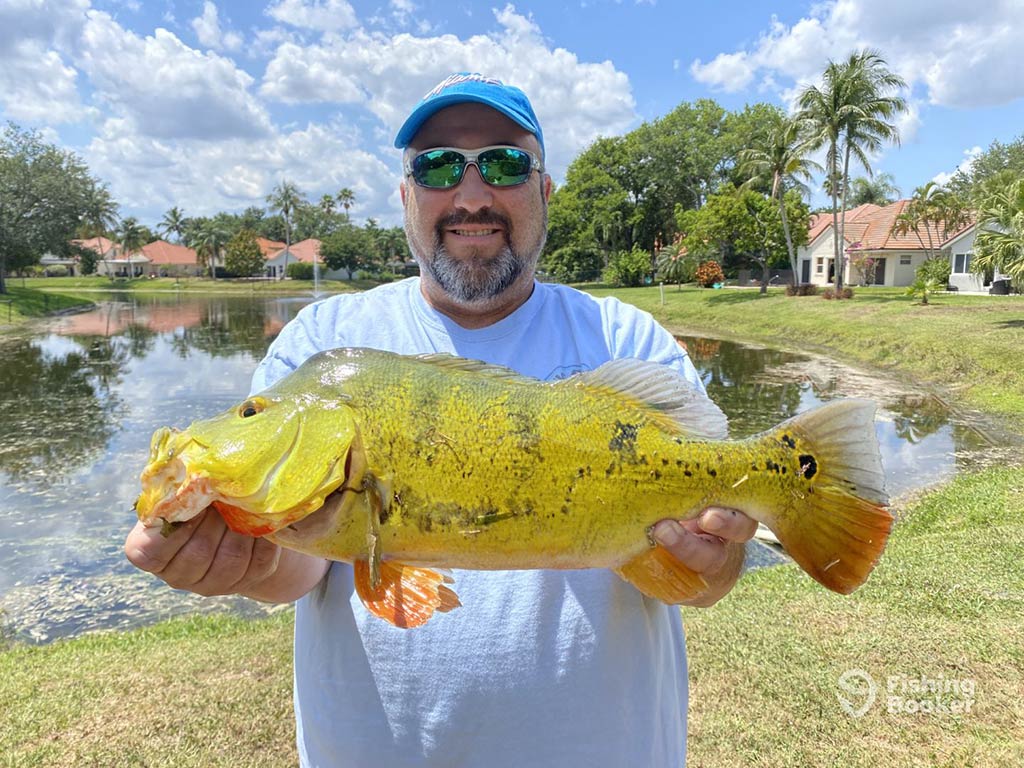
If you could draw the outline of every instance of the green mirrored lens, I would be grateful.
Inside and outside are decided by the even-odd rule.
[[[480,154],[477,161],[480,172],[486,182],[495,186],[510,186],[524,183],[529,177],[532,167],[532,162],[529,154],[525,151],[513,148],[496,148]]]
[[[444,188],[456,185],[461,179],[465,166],[465,157],[457,152],[441,150],[425,152],[415,157],[412,163],[412,174],[415,181],[425,187],[438,188]]]

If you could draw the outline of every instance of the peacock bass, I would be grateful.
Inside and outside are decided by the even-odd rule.
[[[891,528],[870,401],[846,400],[832,402],[749,439],[728,441],[725,415],[675,371],[663,365],[631,359],[614,360],[593,371],[552,383],[536,381],[504,368],[444,355],[405,356],[369,349],[335,349],[318,354],[271,387],[218,416],[196,422],[183,431],[161,428],[154,434],[136,510],[144,524],[165,525],[188,520],[212,505],[233,531],[267,537],[282,546],[354,565],[356,590],[369,611],[399,627],[413,627],[460,605],[448,569],[611,568],[646,595],[674,603],[697,595],[707,584],[653,541],[650,530],[661,518],[690,519],[712,504],[736,508],[768,526],[800,567],[829,589],[847,594],[863,583],[881,555]]]

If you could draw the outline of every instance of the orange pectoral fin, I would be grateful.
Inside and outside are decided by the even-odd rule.
[[[681,563],[659,544],[658,544],[614,571],[621,577],[632,584],[645,595],[662,601],[668,604],[677,604],[694,598],[706,590],[708,585],[702,576]]]
[[[370,566],[368,560],[357,560],[354,564],[354,580],[357,593],[369,612],[399,628],[410,628],[422,625],[437,611],[446,612],[461,606],[457,596],[447,585],[453,582],[451,576],[432,570],[384,560],[380,565],[380,584],[375,588],[371,585]]]

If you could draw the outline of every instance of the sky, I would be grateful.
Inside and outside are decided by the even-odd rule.
[[[549,169],[558,184],[571,160],[597,137],[620,135],[664,115],[682,102],[711,97],[729,110],[764,101],[789,109],[800,88],[816,81],[829,59],[844,59],[852,50],[872,46],[907,83],[908,112],[899,120],[902,142],[872,159],[875,172],[892,174],[905,197],[932,178],[941,182],[995,140],[1009,142],[1024,132],[1024,0],[828,0],[816,3],[785,0],[519,0],[513,4],[459,0],[0,0],[0,120],[39,130],[45,139],[77,153],[108,186],[124,215],[154,226],[173,205],[194,216],[261,205],[275,184],[290,179],[313,202],[346,186],[355,192],[354,221],[372,217],[384,225],[401,224],[399,152],[392,147],[394,133],[417,100],[452,71],[477,71],[525,89],[544,128]]]

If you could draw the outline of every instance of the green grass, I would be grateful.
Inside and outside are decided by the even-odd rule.
[[[1024,766],[1024,571],[1019,567],[1024,558],[1024,475],[1019,468],[1002,468],[962,477],[900,510],[902,517],[880,564],[865,587],[847,598],[824,591],[792,565],[749,573],[725,600],[707,610],[684,609],[691,672],[690,766]],[[922,676],[931,680],[972,680],[976,687],[972,711],[964,716],[888,712],[883,691],[889,677],[920,680]],[[838,705],[839,677],[849,669],[863,669],[883,686],[880,700],[859,720],[850,716]]]
[[[166,292],[238,294],[263,293],[271,294],[294,293],[311,293],[314,288],[313,280],[258,280],[195,278],[161,278],[111,279],[107,277],[89,276],[84,277],[50,278],[29,278],[23,281],[27,287],[48,291],[66,292],[99,291],[128,291],[140,293]],[[320,280],[319,289],[325,293],[334,293],[364,290],[379,284],[375,281],[365,280],[340,281],[336,280]]]
[[[1024,475],[1019,468],[1001,468],[963,477],[896,510],[900,520],[883,560],[867,584],[850,597],[828,593],[791,565],[748,573],[729,596],[711,609],[683,609],[690,652],[691,693],[688,766],[824,766],[903,768],[907,766],[1007,766],[1024,764],[1024,569]],[[16,647],[0,655],[0,701],[6,705],[0,723],[0,757],[17,766],[294,766],[291,684],[292,612],[286,611],[255,622],[223,617],[177,620],[129,633],[90,635],[41,647]],[[884,685],[886,678],[972,680],[976,687],[972,712],[963,716],[889,714],[883,697],[863,718],[852,718],[839,707],[837,680],[849,669],[864,669]]]
[[[292,766],[296,764],[291,689],[291,610],[260,621],[215,617],[175,620],[125,634],[93,634],[39,648],[18,647],[0,655],[0,765],[20,768],[158,766],[189,768]]]
[[[772,289],[765,297],[753,290],[738,289],[714,290],[686,287],[681,291],[666,285],[662,307],[658,288],[615,289],[587,287],[595,295],[615,295],[648,311],[671,330],[761,342],[794,349],[824,352],[830,356],[894,371],[944,390],[956,401],[1004,418],[1016,432],[1024,429],[1024,295],[1007,297],[939,295],[927,307],[904,295],[901,288],[858,288],[852,301],[828,301],[819,297],[786,297],[782,289]]]
[[[6,294],[0,294],[0,326],[21,324],[26,321],[43,317],[61,311],[90,307],[93,303],[84,298],[46,292],[30,288],[16,287],[8,278]]]

